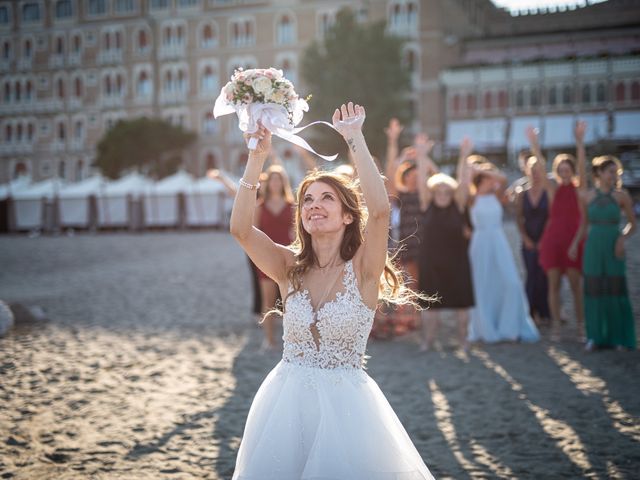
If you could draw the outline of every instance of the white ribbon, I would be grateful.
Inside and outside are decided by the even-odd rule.
[[[288,113],[284,106],[273,103],[257,103],[234,105],[228,102],[223,88],[219,96],[216,100],[213,112],[215,118],[235,112],[238,117],[240,131],[251,134],[258,131],[258,121],[273,134],[302,148],[328,161],[332,161],[337,158],[337,154],[329,156],[317,153],[304,139],[296,135],[309,127],[317,124],[324,124],[335,130],[334,126],[330,123],[325,121],[316,121],[302,127],[295,128],[300,122],[304,114],[309,108],[307,102],[303,99],[294,100],[292,107],[293,117],[290,122]],[[249,148],[254,150],[257,145],[257,140],[254,136],[249,143]]]

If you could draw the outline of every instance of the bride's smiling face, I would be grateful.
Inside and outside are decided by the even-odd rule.
[[[311,235],[318,234],[338,232],[345,229],[345,227],[353,221],[350,214],[345,213],[339,197],[335,189],[330,185],[320,181],[315,181],[306,190],[302,200],[302,223],[305,231]]]

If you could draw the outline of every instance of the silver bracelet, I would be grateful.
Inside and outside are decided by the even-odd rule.
[[[247,182],[242,178],[240,178],[239,183],[240,186],[246,188],[250,190],[256,190],[259,188],[260,184],[259,182],[255,184],[256,185]]]

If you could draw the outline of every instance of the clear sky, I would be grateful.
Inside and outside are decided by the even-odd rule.
[[[498,0],[492,0],[494,4],[508,9],[512,11],[517,11],[530,8],[549,7],[558,6],[556,7],[565,6],[583,6],[589,3],[598,3],[605,0],[576,0],[572,1],[568,0]]]

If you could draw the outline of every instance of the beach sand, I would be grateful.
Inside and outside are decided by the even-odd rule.
[[[21,322],[0,342],[0,479],[227,479],[232,477],[235,458],[251,401],[262,380],[279,359],[278,354],[259,353],[261,334],[250,315],[250,289],[247,262],[241,250],[225,232],[161,232],[132,235],[126,233],[33,238],[0,236],[0,300],[44,308],[49,320]],[[414,334],[387,341],[370,341],[368,371],[386,395],[436,478],[638,478],[640,459],[640,353],[611,351],[585,353],[572,319],[557,336],[545,332],[543,341],[533,345],[507,344],[474,347],[468,355],[446,346],[453,333],[452,321],[442,332],[442,349],[420,354]],[[640,237],[636,235],[628,244],[629,281],[638,325],[640,309]],[[506,224],[513,245],[517,242],[513,224]],[[565,284],[566,313],[572,313]]]

